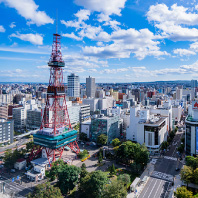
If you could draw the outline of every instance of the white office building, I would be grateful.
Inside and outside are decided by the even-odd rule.
[[[141,144],[145,143],[145,144],[151,153],[158,153],[162,142],[167,140],[168,130],[168,119],[166,116],[162,116],[158,114],[157,115],[153,114],[150,113],[150,109],[141,108],[140,105],[136,105],[138,106],[132,107],[130,109],[130,124],[126,131],[126,139],[128,139],[137,142]]]

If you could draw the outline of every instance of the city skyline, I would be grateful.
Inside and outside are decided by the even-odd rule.
[[[0,22],[0,35],[1,39],[0,50],[0,77],[2,82],[48,82],[49,74],[49,70],[47,64],[51,51],[52,35],[56,30],[57,9],[58,11],[58,31],[62,36],[62,52],[66,65],[64,73],[65,79],[71,73],[76,73],[80,78],[80,83],[85,83],[86,79],[89,75],[96,78],[96,83],[133,82],[163,81],[170,80],[186,80],[197,79],[198,64],[196,56],[198,49],[198,30],[196,27],[198,16],[198,3],[195,1],[172,1],[168,0],[143,2],[143,0],[113,0],[107,1],[75,0],[70,2],[49,0],[47,4],[43,1],[33,0],[18,0],[16,4],[10,0],[0,0],[1,17],[10,15]]]

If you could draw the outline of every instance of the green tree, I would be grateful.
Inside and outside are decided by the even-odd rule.
[[[127,194],[127,190],[123,183],[122,182],[117,180],[116,182],[116,180],[114,181],[109,185],[106,186],[108,187],[106,187],[102,196],[102,198],[126,198]]]
[[[98,161],[99,165],[101,163],[103,159],[102,154],[103,153],[99,152]]]
[[[102,134],[98,136],[97,139],[97,144],[102,145],[106,145],[107,143],[108,138],[107,135],[103,134]]]
[[[136,163],[137,162],[133,162],[131,165],[131,172],[136,174],[140,173],[141,169],[142,171],[142,166],[141,165]]]
[[[18,160],[16,159],[24,158],[25,150],[23,149],[19,150],[15,149],[13,152],[11,149],[7,149],[4,154],[4,159],[3,157],[4,162],[4,166],[9,169],[13,168],[14,167],[14,163]]]
[[[87,134],[82,132],[80,132],[79,138],[81,139],[79,140],[86,141],[87,141],[88,137],[87,139]]]
[[[177,150],[181,153],[183,153],[185,145],[184,147],[184,144],[181,144],[178,148]]]
[[[122,174],[118,176],[118,180],[123,182],[124,185],[128,185],[126,184],[130,183],[131,179],[130,180],[130,175],[128,174]]]
[[[4,166],[9,169],[13,168],[15,161],[14,157],[13,159],[12,151],[13,150],[9,149],[5,151],[3,161],[4,159]]]
[[[88,152],[85,148],[82,153],[81,151],[78,155],[79,158],[82,159],[88,156]]]
[[[34,142],[32,140],[30,143],[29,141],[26,145],[26,149],[28,153],[29,152],[33,149],[34,145]]]
[[[58,171],[58,180],[57,184],[59,187],[63,195],[65,195],[71,190],[74,188],[78,181],[79,175],[81,171],[82,170],[78,167],[71,165],[72,166],[65,164],[64,164],[61,169],[62,170]]]
[[[116,172],[116,170],[114,165],[113,163],[110,169],[110,175],[113,176]]]
[[[112,143],[113,147],[119,146],[120,144],[120,140],[118,138],[114,138],[116,139],[112,140]]]
[[[176,193],[175,191],[174,194],[177,198],[193,198],[193,194],[190,190],[189,192],[186,187],[180,187],[176,189]]]
[[[192,183],[198,184],[198,168],[194,170],[193,175],[193,180],[194,182]]]
[[[161,146],[161,150],[167,149],[168,145],[169,145],[167,141],[163,141],[165,142],[162,142]]]
[[[81,166],[80,180],[81,183],[82,179],[88,175],[88,171],[86,170],[86,166],[84,162]]]
[[[48,175],[48,177],[49,177],[51,181],[53,181],[58,177],[58,173],[62,171],[63,167],[65,164],[63,160],[61,159],[58,160],[52,163],[52,166]]]
[[[99,170],[97,171],[95,171],[89,174],[84,178],[83,177],[81,184],[80,182],[80,187],[81,197],[92,198],[98,198],[102,196],[102,193],[104,189],[106,184],[107,184],[108,180],[106,173],[103,172]]]
[[[192,167],[194,171],[197,167],[198,169],[198,157],[188,156],[187,156],[185,160],[186,160],[186,165]]]
[[[181,177],[181,180],[185,182],[186,184],[187,182],[187,186],[188,188],[188,183],[192,181],[193,177],[193,172],[192,168],[188,166],[184,166],[181,171],[180,173]]]
[[[63,198],[63,197],[59,188],[53,186],[48,183],[43,183],[45,184],[41,184],[37,185],[32,193],[28,194],[28,198]]]

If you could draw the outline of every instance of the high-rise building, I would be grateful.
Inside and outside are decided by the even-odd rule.
[[[13,143],[14,131],[14,121],[12,120],[7,121],[6,119],[0,119],[0,142],[1,144],[4,143],[8,142]]]
[[[0,104],[0,119],[3,118],[4,119],[8,119],[8,105],[6,104]]]
[[[95,78],[89,76],[89,78],[86,78],[86,93],[87,97],[94,98],[95,96]]]
[[[181,100],[182,99],[183,89],[177,89],[176,92],[176,98],[177,100]]]
[[[197,86],[197,80],[191,80],[191,86],[192,88],[196,88]]]
[[[80,87],[79,76],[78,76],[73,73],[70,75],[68,75],[68,84],[67,95],[71,97],[80,97]]]

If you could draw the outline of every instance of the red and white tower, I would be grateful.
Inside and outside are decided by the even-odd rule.
[[[58,158],[61,158],[64,148],[66,145],[71,148],[74,152],[79,153],[80,150],[76,141],[77,131],[72,129],[67,109],[66,100],[65,89],[63,79],[63,68],[65,64],[62,58],[61,49],[61,41],[60,43],[61,36],[58,34],[53,34],[53,40],[52,51],[50,59],[48,65],[50,68],[50,76],[49,83],[47,91],[47,97],[46,104],[45,108],[43,112],[42,123],[40,129],[37,133],[33,135],[35,147],[32,151],[29,159],[30,161],[35,157],[42,151],[42,156],[47,157],[50,165]]]

